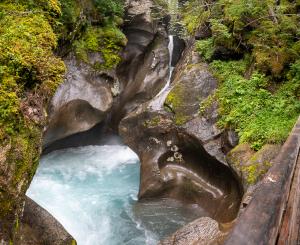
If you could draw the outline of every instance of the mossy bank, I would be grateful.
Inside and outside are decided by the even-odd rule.
[[[47,107],[50,100],[57,88],[63,81],[66,69],[63,61],[54,53],[62,53],[62,50],[74,50],[80,60],[88,63],[86,52],[99,51],[104,59],[94,68],[107,70],[115,67],[121,59],[118,53],[126,43],[126,39],[118,27],[122,23],[123,1],[104,1],[100,0],[90,1],[78,1],[74,0],[62,1],[54,0],[20,1],[8,0],[0,2],[0,140],[1,144],[0,153],[0,238],[5,242],[13,242],[15,233],[19,227],[19,219],[23,206],[25,193],[37,168],[41,150],[43,129],[47,122]]]

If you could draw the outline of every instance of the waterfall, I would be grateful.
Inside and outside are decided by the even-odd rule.
[[[149,105],[149,107],[155,110],[157,110],[161,109],[168,94],[170,87],[171,80],[174,69],[174,68],[172,65],[172,61],[174,46],[174,37],[173,35],[169,35],[169,42],[168,46],[169,54],[169,73],[167,81],[165,85],[160,91],[154,98]]]
[[[172,60],[174,48],[174,37],[173,35],[169,35],[169,42],[168,46],[169,54],[169,74],[167,82],[160,92],[155,96],[158,97],[166,91],[169,87],[171,80],[172,75],[174,68],[172,65]]]
[[[171,16],[169,32],[171,34],[168,36],[169,42],[168,46],[169,56],[169,73],[167,81],[165,85],[160,91],[154,98],[151,102],[149,106],[151,108],[155,110],[160,110],[163,105],[166,98],[170,89],[170,85],[172,77],[173,72],[175,67],[173,66],[172,65],[173,61],[174,43],[174,32],[175,32],[172,27],[176,21],[177,17],[178,4],[178,0],[168,0],[168,5],[170,16]]]

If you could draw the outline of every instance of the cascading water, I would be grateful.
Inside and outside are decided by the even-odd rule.
[[[172,61],[174,46],[174,37],[173,35],[169,35],[169,42],[168,46],[169,54],[169,74],[167,82],[163,88],[161,90],[150,103],[150,107],[153,109],[159,110],[162,107],[165,100],[168,94],[170,87],[171,80],[173,71],[174,71],[174,67],[172,65]]]
[[[130,245],[155,244],[161,239],[169,235],[182,226],[198,217],[208,215],[197,206],[185,206],[177,201],[169,199],[145,200],[137,203],[137,195],[139,187],[139,159],[128,147],[119,145],[111,145],[109,146],[91,146],[67,149],[53,152],[41,158],[40,165],[29,189],[27,195],[51,213],[77,241],[79,245],[116,245],[125,244]]]
[[[173,62],[174,42],[174,35],[172,34],[168,36],[169,40],[168,48],[169,54],[169,75],[166,84],[150,103],[150,107],[153,109],[158,110],[162,107],[170,89],[170,85],[172,77],[173,72],[175,67],[173,66]],[[170,0],[168,1],[170,16],[171,16],[170,25],[171,27],[173,24],[173,20],[176,19],[178,7],[178,0]],[[171,30],[172,28],[169,29],[170,34],[174,30]]]
[[[174,37],[173,35],[169,35],[169,42],[168,46],[169,54],[169,74],[167,82],[160,92],[155,96],[158,97],[162,94],[169,88],[171,80],[172,75],[174,68],[172,65],[172,59],[174,47]]]

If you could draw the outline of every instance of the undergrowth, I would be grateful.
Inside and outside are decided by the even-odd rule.
[[[292,74],[294,70],[300,68],[299,63],[293,65],[290,75],[292,79],[281,83],[274,92],[270,87],[272,84],[264,74],[254,72],[248,80],[244,76],[246,66],[244,60],[241,61],[214,61],[210,64],[212,69],[221,82],[217,94],[217,98],[220,104],[220,119],[218,123],[220,127],[227,128],[234,128],[239,134],[240,142],[250,142],[253,148],[257,150],[267,143],[282,143],[290,132],[300,113],[300,100],[299,102],[300,83],[299,76],[298,78]]]
[[[284,141],[299,116],[300,110],[299,95],[300,79],[300,18],[299,14],[300,2],[295,0],[291,1],[284,0],[279,2],[271,0],[264,1],[256,0],[252,1],[246,0],[239,0],[235,1],[227,0],[212,1],[208,0],[191,0],[186,3],[182,10],[183,15],[182,22],[186,27],[187,31],[192,35],[204,27],[210,30],[204,35],[198,34],[200,40],[196,42],[196,48],[201,55],[209,64],[219,81],[219,88],[215,96],[219,102],[220,110],[219,127],[235,129],[239,134],[241,142],[250,142],[253,148],[257,150],[267,143],[280,143]],[[203,110],[205,102],[200,106]]]

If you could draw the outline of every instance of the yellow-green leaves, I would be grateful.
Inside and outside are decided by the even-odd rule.
[[[47,93],[53,93],[57,86],[62,81],[65,68],[64,63],[52,53],[57,43],[56,36],[53,31],[48,19],[45,15],[44,8],[48,3],[58,11],[59,6],[57,0],[46,1],[41,1],[35,2],[36,6],[42,5],[41,9],[37,7],[30,8],[31,1],[27,1],[25,5],[5,2],[0,4],[1,13],[0,16],[0,129],[10,135],[19,132],[22,127],[25,127],[20,109],[20,103],[26,91],[36,88],[38,86],[42,86]]]

